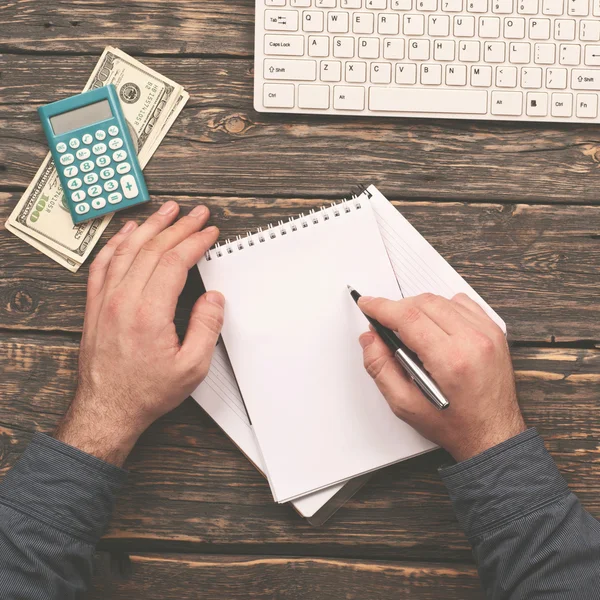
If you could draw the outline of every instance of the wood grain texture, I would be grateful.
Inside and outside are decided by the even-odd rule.
[[[471,563],[469,546],[454,517],[446,492],[436,469],[449,458],[440,451],[376,472],[371,481],[322,528],[312,528],[301,520],[290,507],[273,504],[266,481],[194,402],[189,399],[178,409],[152,426],[143,436],[128,461],[131,477],[123,492],[104,543],[106,548],[191,550],[199,552],[227,552],[359,557]],[[600,350],[516,348],[513,353],[520,399],[528,425],[537,426],[567,480],[592,514],[600,517],[600,406],[597,399],[600,380]],[[0,368],[4,374],[0,382],[0,457],[0,475],[13,465],[34,430],[52,432],[74,392],[76,376],[77,340],[47,335],[4,338],[0,344]]]
[[[538,341],[600,340],[600,281],[596,275],[600,270],[600,207],[520,205],[474,204],[422,202],[398,202],[397,207],[507,321],[511,340]],[[0,281],[0,327],[8,329],[27,329],[80,331],[83,320],[88,263],[77,275],[71,274],[2,228],[19,195],[0,192],[0,269],[5,275]],[[326,200],[289,198],[269,199],[210,196],[200,199],[208,204],[213,214],[212,221],[222,229],[222,239],[245,234],[247,230],[319,207]],[[129,218],[143,219],[168,197],[154,196],[152,204],[117,214],[101,244]],[[183,297],[180,318],[184,323],[198,291],[198,280],[194,278]],[[186,212],[200,200],[187,196],[173,196]]]
[[[475,568],[467,565],[449,565],[333,559],[261,556],[227,556],[192,554],[169,554],[158,556],[150,554],[136,554],[111,557],[101,554],[97,557],[95,587],[89,600],[128,600],[143,596],[147,600],[179,600],[183,599],[222,600],[356,600],[388,598],[418,600],[481,600],[483,596]]]
[[[146,58],[147,64],[177,81],[190,90],[193,97],[145,171],[151,191],[187,194],[204,194],[319,197],[336,198],[348,192],[350,186],[357,183],[375,183],[391,199],[429,199],[542,203],[598,204],[597,188],[600,183],[600,127],[589,125],[563,125],[498,123],[438,120],[273,115],[256,113],[252,106],[253,64],[251,60]],[[81,90],[97,58],[28,57],[5,55],[0,57],[4,83],[0,91],[0,131],[0,187],[25,188],[48,150],[36,111],[38,105]],[[27,77],[35,72],[36,85]]]
[[[127,53],[151,53],[168,54],[176,57],[188,54],[247,56],[252,52],[254,25],[254,0],[204,0],[200,2],[193,0],[95,0],[83,2],[67,0],[4,0],[0,6],[0,52],[88,54],[100,54],[107,44],[119,47]]]

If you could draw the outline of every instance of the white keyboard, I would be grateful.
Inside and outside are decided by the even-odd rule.
[[[256,0],[255,109],[264,112],[485,119],[562,122],[598,122],[600,81],[600,0]]]

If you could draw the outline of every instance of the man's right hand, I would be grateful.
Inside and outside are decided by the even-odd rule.
[[[402,341],[415,352],[450,402],[448,410],[440,411],[430,404],[394,357],[392,352],[374,332],[362,334],[360,341],[363,348],[365,366],[396,415],[429,439],[448,450],[458,462],[476,455],[522,432],[526,428],[518,405],[510,353],[503,331],[491,320],[480,306],[464,294],[457,295],[451,301],[430,293],[400,301],[363,297],[358,304],[364,313],[397,332]]]

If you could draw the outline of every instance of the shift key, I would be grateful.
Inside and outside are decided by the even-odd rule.
[[[316,61],[308,60],[265,59],[264,64],[264,78],[268,80],[316,81],[317,65]]]

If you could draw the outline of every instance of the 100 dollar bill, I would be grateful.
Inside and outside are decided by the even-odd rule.
[[[94,89],[110,83],[116,86],[132,139],[137,149],[140,166],[144,168],[188,98],[182,87],[119,50],[108,46],[102,55],[83,91]],[[110,221],[111,215],[78,225],[73,225],[61,185],[50,154],[48,155],[6,223],[8,229],[70,270],[75,271],[85,261]]]

